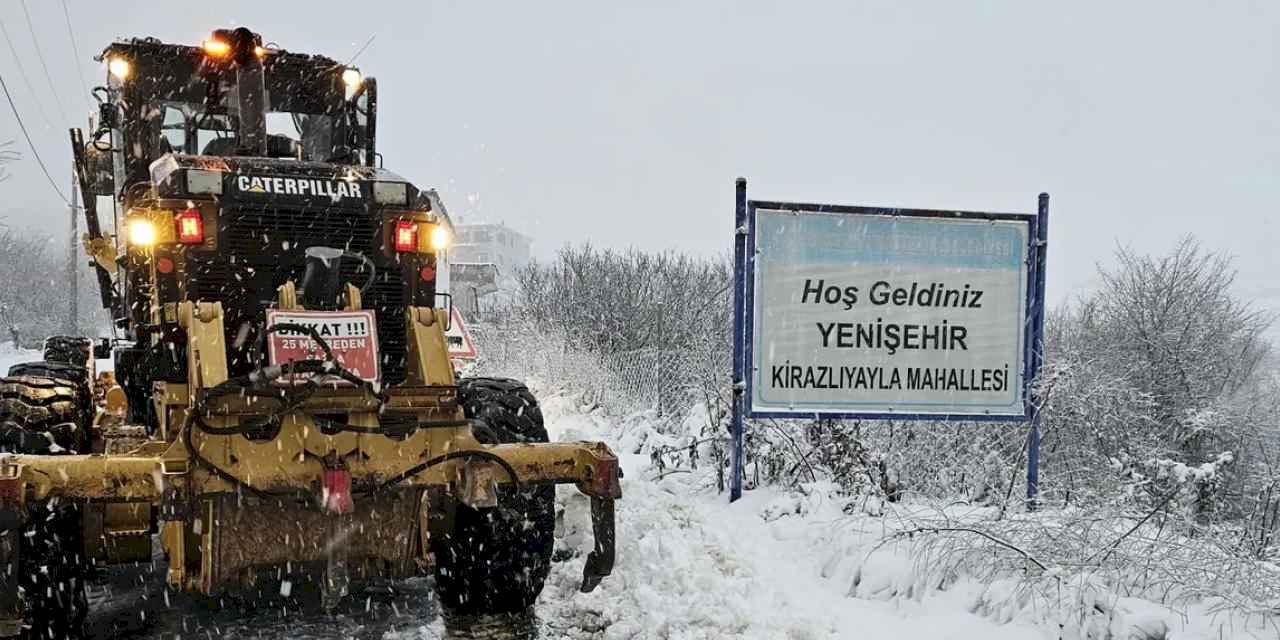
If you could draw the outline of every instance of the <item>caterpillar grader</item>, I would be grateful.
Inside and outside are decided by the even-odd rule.
[[[256,592],[282,580],[310,581],[331,606],[364,581],[431,574],[444,611],[468,614],[517,612],[533,604],[548,574],[553,546],[555,484],[573,484],[591,499],[594,546],[585,559],[582,591],[589,591],[611,572],[614,558],[614,500],[621,498],[618,460],[603,442],[550,443],[537,402],[524,385],[504,378],[459,379],[449,364],[445,337],[451,303],[444,280],[451,223],[440,197],[383,168],[376,144],[377,84],[356,68],[322,56],[287,52],[246,28],[218,30],[199,45],[169,44],[150,38],[114,42],[102,52],[108,83],[93,92],[100,102],[94,131],[70,130],[87,231],[84,241],[116,337],[100,340],[64,336],[48,339],[43,361],[13,366],[0,388],[0,638],[75,636],[87,614],[86,581],[107,565],[165,560],[170,588],[211,596]],[[96,360],[112,358],[115,377],[95,375]],[[99,220],[109,198],[111,226]]]

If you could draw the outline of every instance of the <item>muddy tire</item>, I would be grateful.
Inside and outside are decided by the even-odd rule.
[[[554,486],[547,485],[518,490],[507,485],[498,489],[499,506],[491,509],[474,509],[453,500],[447,507],[453,514],[451,527],[432,537],[436,594],[447,612],[454,615],[500,614],[521,612],[534,603],[542,589],[549,571],[554,542]],[[459,381],[459,395],[466,417],[485,422],[474,429],[476,437],[485,444],[527,443],[548,442],[548,437],[536,399],[523,384],[513,380],[489,378],[473,378]]]
[[[24,614],[22,638],[34,639],[79,637],[88,608],[84,582],[87,568],[83,555],[82,512],[79,505],[64,501],[30,504],[27,521],[16,533],[18,552],[15,568],[6,544],[3,564],[17,576],[17,596],[23,605]],[[8,376],[0,379],[0,452],[40,455],[88,451],[93,405],[88,383],[88,370],[83,366],[54,362],[37,362],[13,365]],[[2,534],[11,541],[15,538],[11,529]]]
[[[88,381],[88,370],[74,365],[41,362],[13,365],[8,376],[0,379],[0,448],[7,443],[26,453],[50,453],[50,451],[35,449],[34,439],[42,438],[66,452],[88,453],[94,408]]]
[[[93,354],[93,342],[87,338],[76,336],[53,336],[45,340],[43,352],[43,359],[47,362],[69,364],[84,367]]]

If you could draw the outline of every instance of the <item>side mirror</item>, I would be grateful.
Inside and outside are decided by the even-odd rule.
[[[114,196],[114,181],[112,159],[109,149],[101,149],[96,142],[91,142],[86,145],[84,150],[85,170],[85,175],[90,191],[96,196]]]
[[[366,81],[368,98],[367,103],[367,117],[365,142],[366,164],[371,167],[375,165],[376,151],[377,96],[377,88],[376,79],[369,77]]]
[[[376,166],[376,132],[377,110],[377,84],[375,78],[369,77],[364,79],[361,85],[347,103],[347,107],[352,128],[347,138],[352,146],[364,152],[364,161],[367,166]]]
[[[119,124],[117,114],[117,110],[114,104],[107,102],[99,104],[98,123],[98,130],[101,131],[118,128]]]

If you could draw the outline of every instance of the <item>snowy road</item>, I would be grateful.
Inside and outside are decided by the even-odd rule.
[[[416,629],[437,616],[429,581],[423,579],[398,583],[395,587],[351,598],[336,614],[327,615],[320,611],[317,598],[304,598],[287,601],[276,599],[255,603],[251,606],[235,603],[218,604],[171,592],[166,593],[162,572],[148,568],[114,569],[110,575],[94,584],[90,590],[91,614],[86,626],[86,640],[209,638],[294,638],[312,640],[347,638],[376,639],[400,629]]]

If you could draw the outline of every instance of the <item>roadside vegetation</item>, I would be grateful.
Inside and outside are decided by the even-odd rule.
[[[841,501],[857,543],[846,540],[834,563],[852,562],[850,593],[856,596],[874,558],[887,554],[910,558],[913,568],[903,584],[873,596],[917,598],[971,580],[987,585],[973,600],[973,609],[1000,620],[1033,619],[1070,628],[1077,637],[1165,637],[1178,620],[1206,620],[1220,630],[1261,629],[1277,634],[1280,621],[1280,367],[1267,337],[1275,318],[1234,295],[1232,260],[1187,238],[1162,255],[1141,255],[1122,248],[1100,271],[1101,286],[1050,312],[1044,346],[1046,365],[1037,390],[1043,410],[1039,509],[1029,514],[1025,500],[1027,429],[1021,425],[978,423],[759,421],[747,426],[746,488],[785,488],[802,498],[820,493]],[[519,292],[478,331],[485,365],[554,382],[633,429],[627,440],[651,460],[655,479],[682,473],[714,492],[727,484],[731,335],[731,261],[577,246],[519,273]],[[869,540],[867,519],[881,523]]]

